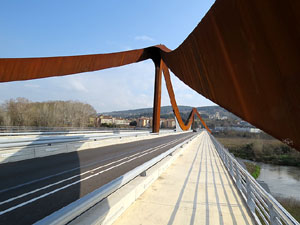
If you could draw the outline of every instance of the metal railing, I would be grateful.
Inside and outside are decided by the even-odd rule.
[[[72,142],[93,141],[97,141],[101,140],[114,138],[133,137],[149,135],[152,133],[148,132],[135,132],[115,133],[112,132],[108,133],[92,134],[82,133],[81,136],[79,132],[77,135],[69,136],[40,136],[32,138],[26,138],[28,137],[23,138],[5,139],[0,139],[0,150],[4,148],[10,148],[27,146],[44,145],[48,145],[62,143]]]
[[[258,224],[273,225],[280,225],[287,224],[300,225],[293,216],[270,194],[261,187],[257,182],[237,161],[214,137],[211,134],[210,137],[214,144],[218,153],[229,173],[232,179],[235,183],[239,192],[242,196],[246,203],[251,213]]]
[[[132,170],[117,178],[99,188],[83,197],[61,209],[46,217],[41,220],[36,222],[35,225],[52,225],[50,224],[61,225],[68,223],[104,199],[112,193],[136,177],[142,174],[150,168],[166,157],[173,154],[173,152],[184,145],[188,143],[198,135],[194,135],[186,140],[165,152],[148,161]]]
[[[148,131],[126,130],[122,131],[118,130],[110,131],[87,131],[65,132],[41,132],[19,133],[0,133],[0,150],[6,148],[10,148],[27,146],[40,145],[48,145],[62,143],[72,142],[93,141],[97,141],[106,139],[128,137],[134,137],[149,135],[157,135],[157,133],[152,133]],[[163,134],[174,133],[174,130],[164,130],[158,134]],[[17,136],[13,138],[7,138],[10,136]],[[32,137],[26,137],[29,136],[34,136]]]

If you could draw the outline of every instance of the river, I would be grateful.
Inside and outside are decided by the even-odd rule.
[[[262,181],[266,183],[268,186],[273,196],[276,197],[294,198],[300,201],[300,167],[283,166],[261,163],[256,163],[261,166],[261,170],[260,175],[257,179],[258,181]]]

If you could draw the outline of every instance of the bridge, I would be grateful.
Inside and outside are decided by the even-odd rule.
[[[142,140],[125,144],[96,147],[82,151],[75,148],[64,154],[56,154],[46,157],[36,157],[35,150],[31,149],[25,152],[34,152],[32,159],[0,164],[5,182],[2,187],[0,219],[5,223],[64,224],[68,223],[85,224],[99,223],[106,224],[146,223],[153,224],[279,224],[299,224],[296,220],[242,168],[226,149],[217,142],[196,109],[192,110],[188,119],[185,123],[180,116],[170,78],[169,69],[186,84],[199,93],[245,120],[298,150],[300,149],[300,117],[299,99],[300,93],[299,64],[300,58],[299,33],[300,15],[300,6],[297,2],[259,1],[218,0],[194,30],[178,48],[172,51],[163,45],[116,53],[58,57],[0,59],[0,82],[6,82],[67,75],[117,67],[150,59],[154,62],[155,74],[152,134],[159,134],[159,123],[161,99],[161,82],[163,74],[175,116],[181,129],[187,132],[164,137],[156,137],[150,141]],[[206,129],[199,134],[188,132],[196,115]],[[92,179],[102,174],[106,178]],[[49,147],[41,146],[43,151]],[[56,152],[53,148],[47,152]],[[32,213],[41,213],[34,217]],[[125,167],[120,169],[119,164]]]

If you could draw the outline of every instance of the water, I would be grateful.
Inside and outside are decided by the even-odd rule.
[[[260,175],[257,180],[265,182],[268,186],[273,196],[276,197],[294,198],[298,200],[300,200],[300,167],[283,166],[268,164],[260,163],[256,163],[261,166],[261,170]]]

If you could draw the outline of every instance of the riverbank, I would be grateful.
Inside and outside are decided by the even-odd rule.
[[[300,221],[300,201],[297,200],[293,198],[288,198],[276,197],[277,200],[299,223]]]
[[[274,196],[279,203],[299,222],[300,222],[300,200],[298,200],[292,197],[287,198],[285,197]],[[247,171],[256,179],[259,177],[261,169],[261,166],[255,163],[250,162],[246,161],[243,161],[243,163],[246,167]],[[265,183],[266,185],[268,184],[266,183]]]
[[[294,149],[275,139],[264,133],[259,134],[255,134],[235,132],[220,133],[214,134],[217,140],[221,143],[233,154],[237,157],[244,159],[243,162],[250,174],[256,178],[258,182],[264,182],[269,188],[271,193],[290,214],[300,223],[300,199],[299,195],[300,185],[300,153]],[[252,165],[248,165],[244,160],[249,160],[253,161]],[[256,165],[260,167],[260,175],[257,175],[258,169],[254,166]]]
[[[262,162],[270,164],[280,165],[293,166],[300,167],[300,152],[299,152],[292,148],[275,139],[269,138],[270,139],[265,139],[254,137],[220,137],[216,136],[217,140],[221,143],[232,153],[237,157],[258,162]]]
[[[244,162],[245,165],[248,172],[256,179],[259,177],[260,173],[260,168],[261,170],[260,166],[253,163],[248,162]]]

